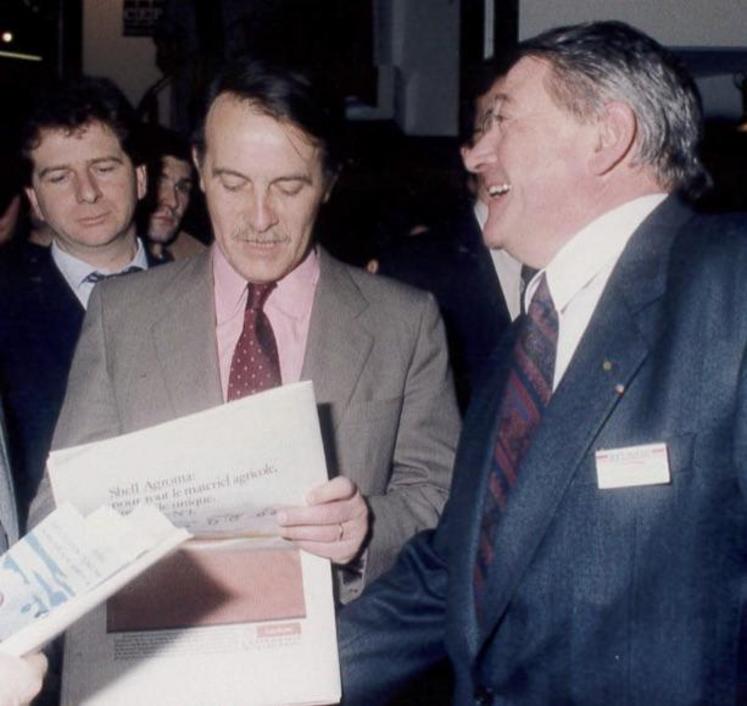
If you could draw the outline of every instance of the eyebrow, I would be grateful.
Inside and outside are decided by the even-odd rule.
[[[105,162],[115,162],[120,165],[124,163],[122,159],[114,155],[110,156],[96,158],[87,162],[87,166],[93,166]],[[38,172],[38,176],[41,178],[52,172],[70,169],[72,167],[68,164],[62,164],[58,165],[55,165],[43,168]]]

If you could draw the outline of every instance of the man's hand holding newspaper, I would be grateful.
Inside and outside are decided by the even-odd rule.
[[[312,489],[306,496],[308,507],[286,507],[278,513],[277,520],[282,537],[293,541],[300,548],[339,564],[346,564],[356,557],[360,550],[368,531],[369,523],[369,512],[367,504],[355,484],[346,477],[339,476]]]

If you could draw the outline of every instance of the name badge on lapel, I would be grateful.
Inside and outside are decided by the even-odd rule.
[[[595,451],[598,488],[607,489],[670,483],[671,478],[666,443],[658,443]]]

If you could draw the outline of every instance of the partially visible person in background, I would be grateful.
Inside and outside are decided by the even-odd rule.
[[[148,173],[148,187],[146,196],[141,205],[141,231],[145,236],[149,254],[155,259],[161,261],[172,261],[198,254],[206,248],[204,244],[181,228],[191,201],[195,178],[188,141],[176,132],[158,125],[146,124],[139,127],[139,149],[143,155]]]
[[[150,266],[144,246],[137,236],[134,218],[137,201],[145,194],[145,171],[132,148],[133,112],[120,90],[107,79],[83,78],[64,82],[41,95],[29,116],[21,143],[26,179],[26,193],[37,221],[46,225],[54,240],[50,248],[23,241],[13,257],[3,258],[0,268],[0,388],[5,400],[12,461],[22,527],[26,512],[43,472],[57,416],[63,400],[69,367],[91,291],[99,280]]]
[[[368,265],[369,269],[434,293],[444,319],[459,404],[462,411],[466,409],[477,377],[506,328],[520,314],[520,293],[522,289],[522,265],[503,249],[489,249],[483,241],[481,229],[486,220],[489,195],[481,176],[470,174],[467,178],[468,195],[446,219],[396,240]],[[471,92],[473,96],[465,112],[462,130],[462,159],[467,160],[474,145],[481,136],[486,117],[491,115],[497,90],[498,67],[492,63],[486,63],[473,73]]]
[[[2,167],[0,171],[0,251],[5,250],[18,236],[22,219],[23,210],[22,195],[22,179],[20,161],[16,156],[12,145],[0,145],[0,163]]]

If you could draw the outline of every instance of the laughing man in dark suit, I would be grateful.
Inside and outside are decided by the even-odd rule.
[[[483,176],[491,196],[484,240],[539,270],[524,293],[528,311],[501,349],[468,412],[458,451],[451,497],[438,528],[406,545],[397,565],[341,616],[341,643],[345,704],[380,704],[415,673],[448,653],[456,675],[454,703],[532,706],[560,704],[652,706],[740,704],[739,689],[746,679],[744,616],[747,577],[747,374],[744,361],[747,342],[747,226],[741,217],[701,217],[679,198],[702,187],[705,177],[695,153],[702,119],[694,84],[669,53],[650,38],[622,23],[604,22],[554,30],[522,44],[501,88],[482,138],[474,147],[469,167]]]

